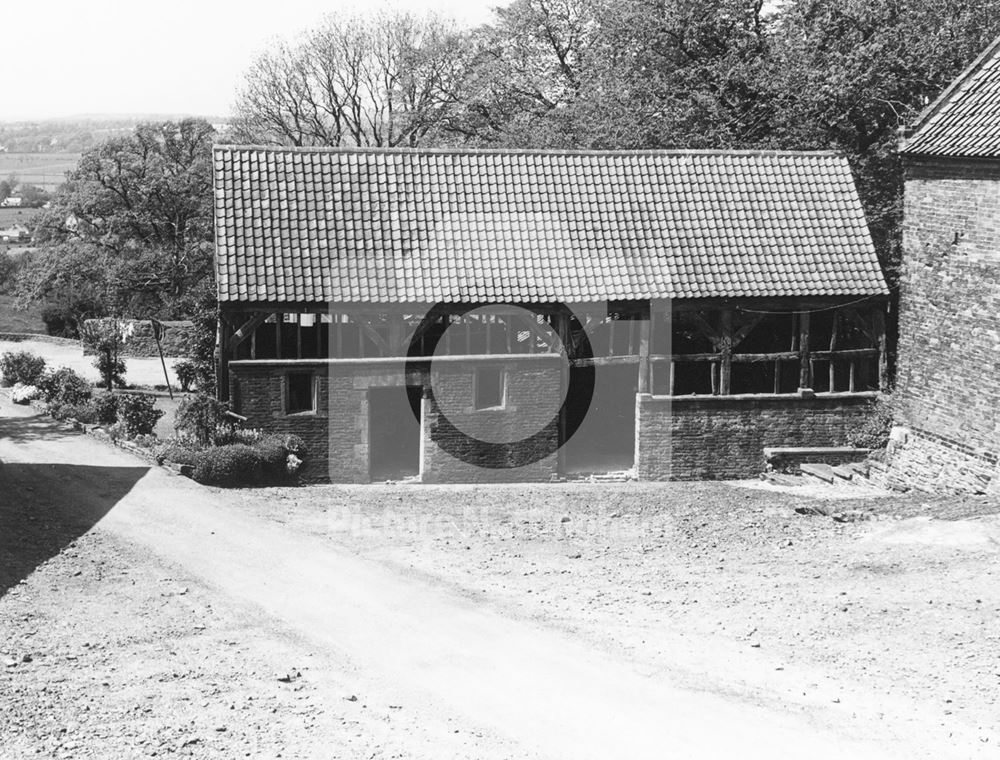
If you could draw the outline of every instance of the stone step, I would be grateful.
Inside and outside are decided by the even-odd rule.
[[[819,479],[831,484],[837,482],[839,479],[830,465],[815,463],[802,463],[800,467],[801,472],[805,475]]]
[[[766,481],[774,485],[786,487],[799,487],[806,484],[806,479],[799,475],[792,475],[774,472],[770,472],[765,475]]]
[[[864,478],[868,478],[870,471],[870,465],[867,461],[863,462],[851,463],[847,465],[854,473]]]
[[[834,475],[845,481],[852,481],[857,474],[853,469],[845,465],[838,465],[831,468]]]

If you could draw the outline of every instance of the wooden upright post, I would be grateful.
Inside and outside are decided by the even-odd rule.
[[[810,312],[801,312],[799,315],[799,343],[798,347],[800,358],[800,375],[799,388],[811,388],[811,380],[810,341],[809,337],[810,331]]]
[[[888,386],[888,367],[887,346],[886,323],[886,315],[884,309],[880,307],[876,307],[874,314],[874,324],[876,335],[878,342],[879,355],[878,368],[878,386],[880,391],[886,391]]]
[[[731,391],[731,379],[732,357],[734,344],[733,327],[733,311],[727,308],[720,313],[719,348],[721,354],[719,391],[719,395],[729,395]]]
[[[218,318],[216,356],[216,365],[217,397],[221,402],[229,399],[229,375],[228,364],[231,356],[229,346],[234,330],[225,315],[220,311]]]
[[[645,319],[640,320],[639,327],[638,354],[639,359],[638,366],[638,393],[642,394],[646,394],[650,393],[650,362],[649,358],[651,335],[652,311],[647,314]]]

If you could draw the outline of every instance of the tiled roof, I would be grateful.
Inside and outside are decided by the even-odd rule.
[[[900,152],[913,155],[968,157],[1000,157],[1000,38],[998,38],[923,112],[914,124],[904,131]]]
[[[218,146],[214,152],[217,272],[220,301],[391,302],[571,302],[662,297],[854,295],[884,294],[886,289],[847,161],[831,153],[442,151],[370,149],[280,149]]]

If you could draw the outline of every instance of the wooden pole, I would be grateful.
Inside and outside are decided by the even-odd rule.
[[[640,321],[639,326],[638,354],[639,358],[638,369],[638,393],[642,394],[646,394],[650,392],[650,363],[649,359],[651,334],[651,317]]]
[[[731,377],[732,357],[734,341],[733,336],[733,310],[726,309],[720,313],[720,338],[718,350],[721,354],[719,391],[721,395],[729,395],[731,391]]]
[[[888,366],[886,325],[885,312],[882,307],[876,307],[874,314],[874,322],[875,330],[878,342],[879,355],[878,366],[878,387],[880,391],[886,391],[888,387]]]
[[[809,328],[810,328],[810,312],[801,312],[799,315],[799,337],[800,375],[799,388],[811,388],[811,369]]]
[[[836,349],[838,334],[839,312],[834,311],[832,321],[831,336],[829,349],[832,354]],[[831,358],[828,368],[828,392],[835,392],[835,361]]]
[[[160,336],[162,325],[156,320],[150,320],[162,367],[170,399],[173,400],[173,394],[162,348]]]

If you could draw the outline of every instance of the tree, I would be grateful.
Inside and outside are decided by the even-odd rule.
[[[906,124],[1000,33],[1000,0],[959,0],[945,4],[928,0],[794,0],[785,5],[776,20],[767,83],[774,101],[770,145],[788,149],[836,149],[846,154],[851,161],[876,245],[890,279],[894,281],[899,265],[903,183],[902,170],[897,154],[898,128]]]
[[[463,37],[452,24],[433,16],[421,17],[400,13],[384,13],[372,16],[328,16],[318,28],[307,33],[296,43],[282,43],[258,57],[247,73],[236,103],[235,136],[241,142],[311,146],[415,146],[440,139],[459,104],[465,60]]]
[[[99,304],[98,313],[85,316],[115,315],[142,318],[173,318],[182,316],[183,300],[190,289],[211,276],[213,235],[211,153],[212,127],[204,120],[140,124],[131,135],[112,138],[85,152],[48,209],[40,215],[35,233],[40,250],[26,268],[20,287],[21,299],[67,303],[85,294],[87,302]]]
[[[760,140],[768,125],[767,98],[759,83],[767,52],[767,25],[760,0],[559,0],[519,0],[499,11],[497,23],[478,32],[475,65],[467,90],[472,94],[463,111],[464,134],[475,142],[516,147],[607,148],[742,147]]]

